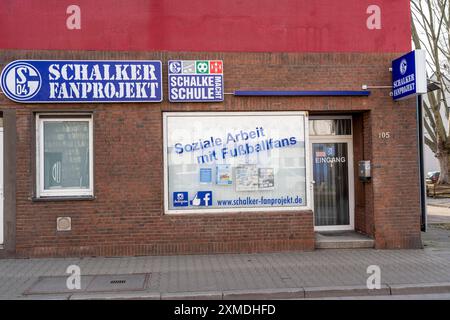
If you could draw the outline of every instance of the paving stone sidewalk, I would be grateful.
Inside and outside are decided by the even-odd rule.
[[[450,198],[437,198],[427,197],[426,202],[428,206],[439,207],[450,208]]]
[[[276,292],[296,294],[305,288],[313,293],[320,289],[328,288],[328,293],[331,297],[335,291],[366,288],[367,266],[376,265],[381,268],[381,280],[383,288],[391,290],[402,285],[425,286],[444,286],[450,294],[450,231],[436,224],[429,224],[429,232],[423,234],[424,250],[385,250],[363,249],[317,250],[313,252],[293,252],[258,254],[235,254],[104,258],[106,257],[59,259],[0,259],[0,299],[41,299],[114,298],[172,298],[203,294],[210,298],[224,297],[225,293],[245,295],[245,291],[253,298],[257,292],[273,293],[270,297],[277,298]],[[50,290],[49,294],[25,295],[42,277],[59,277],[64,285],[67,277],[66,270],[69,265],[80,266],[82,279],[90,279],[92,275],[114,275],[147,274],[148,280],[140,291],[105,292],[95,294],[73,291],[58,293]],[[442,222],[438,215],[446,215],[450,210],[443,208],[433,212],[435,221]]]
[[[402,284],[450,283],[450,254],[446,251],[430,249],[420,250],[365,250],[317,250],[313,252],[305,252],[261,254],[248,254],[137,257],[115,258],[51,259],[0,260],[0,299],[29,298],[68,298],[74,294],[57,294],[42,296],[26,296],[22,294],[42,276],[68,276],[65,272],[67,267],[74,264],[80,266],[82,276],[93,275],[151,273],[150,279],[145,290],[139,293],[158,294],[196,292],[220,292],[232,290],[250,290],[313,287],[336,287],[349,286],[360,287],[365,286],[368,275],[366,271],[369,265],[378,265],[381,269],[382,283],[391,285]]]

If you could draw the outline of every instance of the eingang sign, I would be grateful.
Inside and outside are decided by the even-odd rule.
[[[427,93],[426,64],[425,50],[415,50],[397,59],[392,62],[393,97],[394,100],[401,100],[421,94]]]
[[[76,103],[125,102],[162,102],[162,72],[161,61],[85,61],[69,60],[65,61],[55,60],[18,60],[10,63],[4,68],[1,74],[1,87],[6,96],[15,102],[30,103],[67,103],[72,102]]]

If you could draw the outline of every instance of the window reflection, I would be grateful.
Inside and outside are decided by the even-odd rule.
[[[313,119],[309,121],[309,134],[312,136],[338,135],[352,135],[351,126],[351,119]]]

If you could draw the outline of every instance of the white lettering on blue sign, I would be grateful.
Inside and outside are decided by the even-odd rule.
[[[224,94],[223,83],[223,62],[219,60],[179,60],[168,62],[169,98],[169,102],[206,102],[223,101]]]
[[[392,62],[393,100],[399,100],[425,93],[427,92],[426,73],[425,51],[421,50],[415,50],[397,59]]]
[[[161,61],[46,61],[30,60],[28,61],[14,61],[6,66],[1,75],[1,86],[6,96],[15,102],[40,103],[81,102],[162,102],[162,74]]]

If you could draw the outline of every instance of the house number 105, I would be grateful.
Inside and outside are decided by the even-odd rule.
[[[390,139],[391,133],[389,132],[380,132],[379,134],[379,138],[382,139]]]

